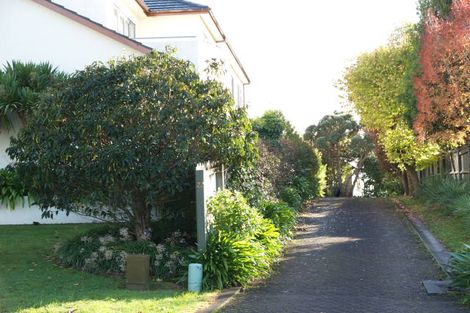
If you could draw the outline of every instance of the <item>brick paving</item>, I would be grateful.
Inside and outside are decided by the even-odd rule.
[[[456,299],[451,296],[428,296],[421,283],[425,279],[439,279],[442,274],[414,233],[406,223],[402,215],[394,210],[392,205],[384,200],[374,199],[322,199],[317,202],[312,209],[302,214],[296,238],[289,246],[284,261],[279,265],[277,273],[262,286],[249,289],[234,299],[222,312],[255,312],[264,313],[268,312],[352,313],[470,313],[469,308],[456,304]]]

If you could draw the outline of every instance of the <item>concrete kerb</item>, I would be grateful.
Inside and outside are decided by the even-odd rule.
[[[220,310],[230,302],[231,302],[236,295],[240,293],[241,289],[241,287],[232,287],[234,288],[230,288],[222,290],[220,294],[216,297],[215,301],[209,306],[201,309],[196,312],[197,313],[212,313],[217,312]]]
[[[402,209],[402,211],[420,238],[435,260],[444,272],[448,277],[448,266],[451,256],[451,254],[440,242],[431,232],[423,222],[418,218],[409,213],[409,209],[408,209],[396,199],[391,200]]]
[[[423,222],[418,218],[409,213],[409,209],[404,206],[398,199],[391,199],[402,211],[411,226],[432,256],[435,261],[446,275],[447,279],[444,281],[427,280],[422,282],[428,294],[441,294],[445,293],[449,290],[451,282],[449,273],[448,272],[448,266],[451,258],[451,254],[431,232]]]

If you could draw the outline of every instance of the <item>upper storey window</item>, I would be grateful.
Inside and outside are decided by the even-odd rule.
[[[135,38],[136,32],[136,26],[134,22],[129,18],[123,14],[121,10],[117,8],[115,8],[114,13],[115,23],[117,32],[131,38]]]

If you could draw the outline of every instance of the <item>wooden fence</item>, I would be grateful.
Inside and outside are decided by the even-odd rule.
[[[420,180],[430,177],[440,175],[447,175],[452,177],[456,179],[465,180],[470,180],[470,152],[470,141],[467,144],[456,149],[444,155],[436,162],[428,168],[419,172],[419,176]]]

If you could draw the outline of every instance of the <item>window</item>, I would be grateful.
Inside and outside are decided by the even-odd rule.
[[[134,22],[133,22],[123,14],[121,10],[117,8],[116,7],[114,11],[116,26],[116,31],[121,34],[131,38],[135,38],[136,32],[136,26]]]

